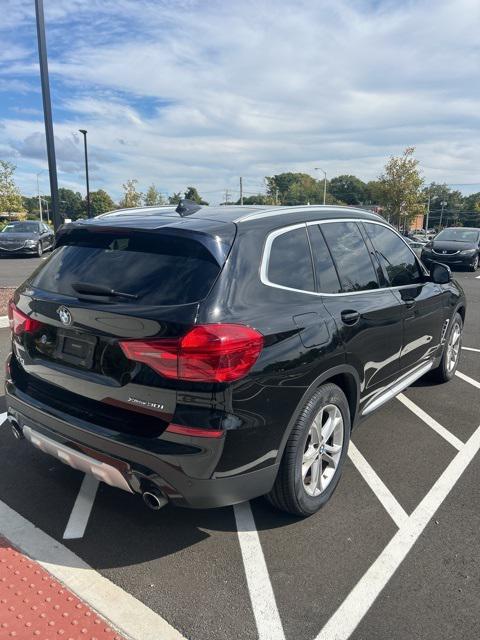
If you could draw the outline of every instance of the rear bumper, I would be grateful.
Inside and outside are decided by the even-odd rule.
[[[278,464],[272,464],[256,470],[219,478],[194,478],[184,472],[185,462],[196,456],[209,456],[209,451],[196,448],[192,438],[187,439],[188,447],[177,446],[175,440],[163,442],[158,439],[136,438],[116,432],[107,435],[104,431],[96,434],[96,428],[82,421],[66,419],[49,411],[48,407],[29,397],[17,389],[11,380],[6,381],[6,401],[8,417],[15,420],[22,431],[26,427],[59,445],[51,450],[44,449],[46,453],[53,453],[54,449],[67,450],[63,461],[74,466],[67,459],[70,450],[73,454],[71,458],[78,458],[78,453],[91,459],[91,466],[95,467],[95,461],[118,470],[132,492],[141,493],[154,487],[176,504],[187,507],[202,508],[220,507],[242,502],[267,493],[271,490],[278,470]],[[166,445],[167,451],[158,452],[160,443]],[[81,470],[88,471],[88,467]]]

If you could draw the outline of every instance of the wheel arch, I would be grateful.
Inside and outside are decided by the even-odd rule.
[[[347,364],[343,364],[332,368],[324,372],[313,381],[303,395],[298,404],[290,419],[281,441],[277,456],[277,463],[281,460],[288,438],[299,415],[302,409],[311,397],[321,385],[328,383],[336,384],[344,393],[347,399],[349,405],[351,422],[351,428],[355,426],[359,413],[360,387],[360,381],[358,373],[353,367]]]

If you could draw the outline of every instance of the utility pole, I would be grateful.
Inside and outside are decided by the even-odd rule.
[[[229,204],[229,200],[230,196],[228,188],[225,191],[225,205]]]
[[[47,153],[49,172],[51,199],[54,228],[56,231],[63,221],[58,205],[58,187],[56,163],[53,129],[51,103],[49,83],[48,66],[46,42],[45,27],[43,5],[43,0],[35,0],[36,17],[40,72],[42,90],[43,106],[45,126]]]
[[[239,180],[240,188],[240,205],[243,205],[243,179],[241,176]]]
[[[429,224],[430,205],[431,201],[431,196],[429,192],[428,197],[428,199],[426,217],[426,222],[425,235],[426,239],[427,239]]]
[[[440,227],[442,226],[442,222],[444,210],[444,208],[447,204],[448,203],[442,200],[441,205],[441,212],[439,225]]]

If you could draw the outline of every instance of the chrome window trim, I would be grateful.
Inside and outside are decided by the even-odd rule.
[[[274,239],[281,235],[302,227],[342,222],[350,222],[380,225],[394,232],[402,241],[412,254],[420,269],[424,275],[428,275],[428,271],[419,260],[415,253],[399,233],[387,223],[381,221],[367,220],[356,218],[339,218],[337,219],[321,220],[298,223],[284,227],[271,232],[267,236],[264,246],[260,268],[260,279],[263,284],[271,287],[294,292],[323,297],[332,297],[347,296],[413,288],[416,288],[422,285],[414,284],[403,285],[388,287],[381,287],[374,289],[369,289],[360,291],[333,293],[314,292],[306,290],[292,288],[272,282],[268,279],[268,268],[271,249]]]

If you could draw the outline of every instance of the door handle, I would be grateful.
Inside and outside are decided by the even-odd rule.
[[[360,314],[358,311],[352,310],[345,310],[341,312],[341,318],[344,324],[349,325],[353,325],[357,323],[360,318]]]

